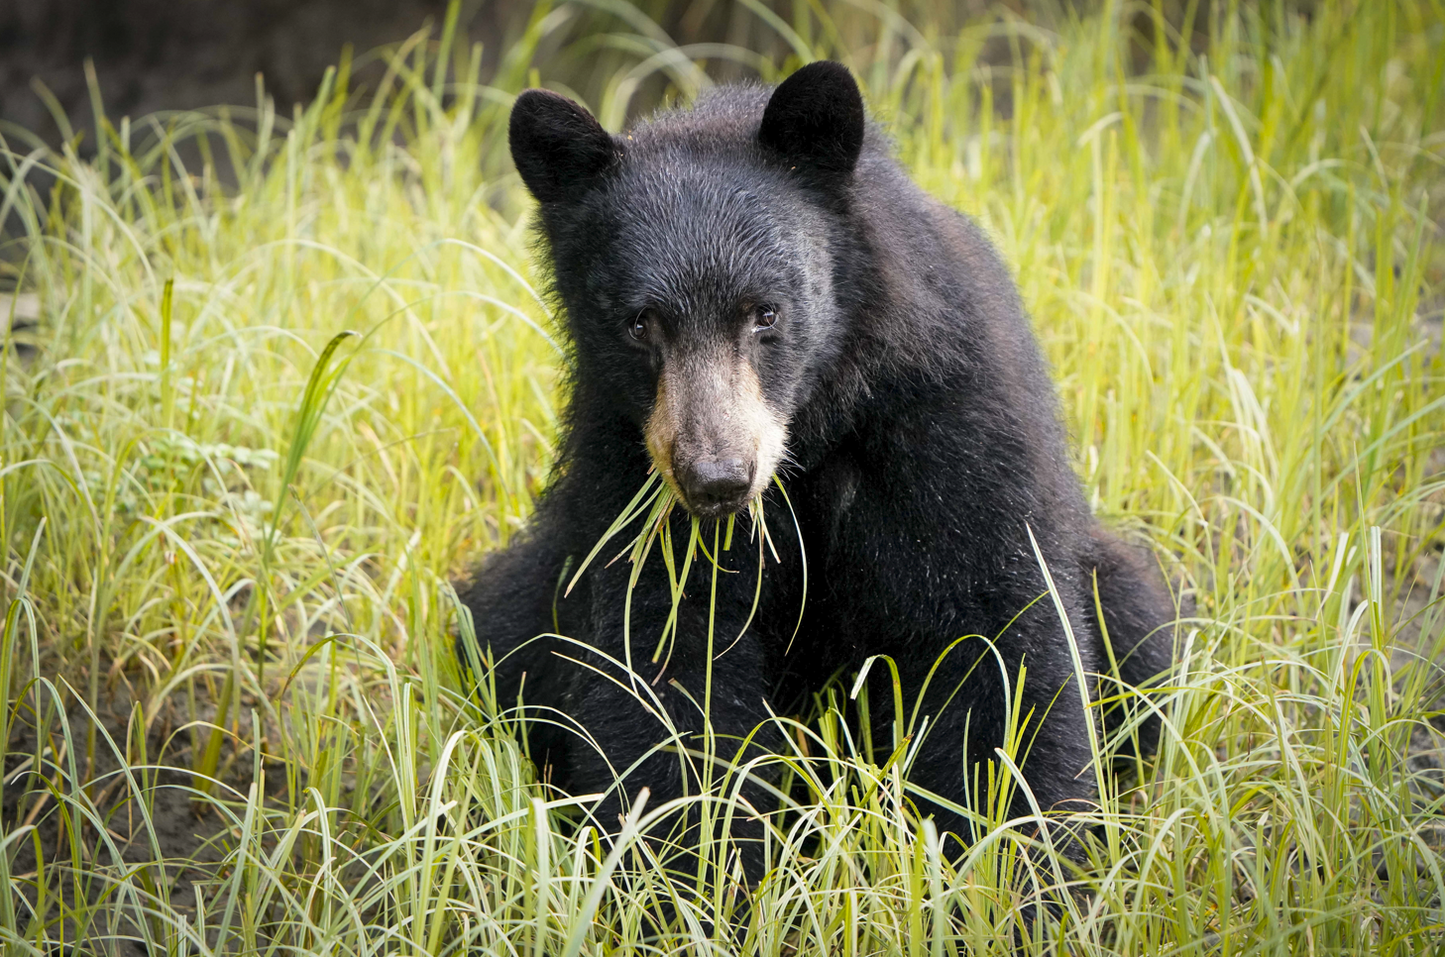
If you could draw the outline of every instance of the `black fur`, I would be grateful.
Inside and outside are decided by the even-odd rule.
[[[945,647],[963,635],[993,639],[1013,685],[1026,664],[1022,696],[1033,736],[1023,771],[1041,807],[1058,808],[1095,796],[1085,720],[1066,637],[1030,543],[1031,528],[1065,603],[1087,672],[1110,670],[1095,613],[1095,582],[1124,681],[1143,684],[1169,668],[1174,601],[1154,564],[1096,524],[1070,466],[1049,375],[1006,267],[976,224],[920,192],[891,157],[883,134],[866,122],[856,85],[843,66],[825,63],[805,67],[777,88],[728,87],[612,138],[578,106],[554,94],[531,90],[518,98],[510,129],[516,166],[540,203],[540,231],[574,356],[558,466],[525,537],[489,559],[462,590],[481,643],[493,655],[500,700],[564,714],[594,735],[612,766],[574,735],[542,721],[531,727],[530,750],[561,787],[577,792],[603,790],[663,737],[658,721],[617,684],[563,658],[584,658],[576,647],[536,636],[554,629],[624,660],[623,612],[630,566],[609,547],[565,599],[556,587],[565,564],[585,556],[639,488],[652,465],[642,438],[664,356],[629,339],[628,326],[646,309],[666,318],[668,342],[722,341],[736,345],[755,369],[768,405],[788,422],[787,465],[780,471],[807,550],[807,603],[795,641],[804,565],[788,506],[774,489],[764,501],[779,561],[768,555],[757,615],[734,643],[754,605],[756,546],[736,543],[723,562],[741,573],[719,576],[714,672],[711,720],[721,736],[744,737],[768,716],[764,701],[787,704],[878,653],[896,659],[910,704]],[[983,638],[956,647],[932,680],[921,713],[932,717],[911,780],[960,804],[969,802],[977,762],[990,759],[1005,730],[1004,680]],[[695,565],[665,675],[649,660],[671,604],[663,565],[654,552],[631,599],[632,660],[682,730],[698,732],[702,718],[677,684],[701,702],[707,663],[708,566]],[[649,786],[656,802],[682,792],[679,756],[657,752],[627,777],[629,791]],[[738,303],[764,301],[778,305],[778,323],[767,338],[737,332]],[[875,736],[891,749],[891,707],[874,705]],[[941,825],[968,839],[965,823],[939,811]],[[1158,725],[1148,723],[1141,744],[1152,749]],[[686,516],[678,512],[674,532],[686,542]],[[605,822],[623,806],[615,796],[604,807]],[[873,700],[890,700],[886,682],[879,682]],[[766,730],[759,747],[779,744]]]
[[[510,117],[509,136],[518,170],[538,201],[543,203],[560,202],[587,188],[596,176],[617,161],[617,151],[610,136],[589,113],[569,99],[546,90],[528,90],[518,97]]]

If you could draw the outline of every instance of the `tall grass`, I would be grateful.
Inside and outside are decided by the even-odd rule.
[[[657,845],[631,840],[668,809],[641,806],[613,845],[586,823],[590,800],[547,791],[488,695],[469,693],[450,654],[459,615],[447,580],[522,529],[553,452],[560,350],[528,256],[526,199],[505,161],[505,113],[515,91],[589,51],[553,42],[575,8],[543,6],[487,84],[476,51],[456,44],[455,15],[390,52],[381,89],[353,92],[344,60],[313,104],[285,117],[260,93],[254,108],[117,121],[98,111],[96,152],[87,160],[4,129],[0,203],[24,235],[5,250],[2,278],[42,304],[34,358],[6,357],[0,462],[3,730],[0,938],[14,954],[247,952],[575,954],[738,951],[763,954],[1000,953],[1014,948],[1072,954],[1425,953],[1440,946],[1444,785],[1437,719],[1445,510],[1439,224],[1445,144],[1445,11],[1434,1],[1289,6],[1114,4],[1052,32],[1008,16],[949,33],[881,6],[796,5],[788,22],[748,6],[794,52],[753,66],[770,80],[815,54],[849,61],[920,184],[983,221],[1013,267],[1056,373],[1083,478],[1100,513],[1152,543],[1198,599],[1198,618],[1181,633],[1181,669],[1161,699],[1167,726],[1158,756],[1099,802],[1088,867],[1079,873],[984,807],[986,838],[963,854],[911,808],[904,753],[878,754],[848,737],[846,685],[822,694],[815,714],[782,717],[798,747],[785,760],[806,795],[768,821],[768,877],[748,891],[728,869],[691,881],[653,868]],[[677,50],[643,19],[622,9],[603,45],[634,57],[591,106],[620,124],[642,79],[658,72],[685,98],[733,48]],[[738,814],[736,767],[721,774],[710,806]],[[979,50],[1003,42],[1013,51],[1007,67],[980,62]]]

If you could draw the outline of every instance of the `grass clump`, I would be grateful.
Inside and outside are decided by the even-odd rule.
[[[1076,873],[993,815],[987,839],[959,855],[910,809],[905,754],[872,753],[848,738],[846,687],[821,695],[815,715],[787,717],[798,753],[783,756],[808,795],[770,821],[768,878],[746,895],[726,867],[705,881],[662,875],[647,843],[604,844],[585,820],[589,801],[547,791],[493,703],[467,694],[450,652],[458,615],[447,578],[521,529],[552,455],[561,354],[529,267],[523,193],[504,163],[506,108],[529,74],[587,51],[552,43],[573,8],[538,6],[524,39],[483,84],[478,50],[454,49],[455,18],[389,52],[380,88],[355,92],[344,61],[313,104],[283,117],[272,106],[97,123],[93,155],[45,148],[8,127],[0,153],[0,208],[16,227],[0,275],[40,311],[0,368],[0,597],[3,601],[0,938],[14,954],[275,952],[576,954],[732,950],[763,954],[990,953],[1024,949],[1082,954],[1423,953],[1440,946],[1444,780],[1439,735],[1445,388],[1440,369],[1445,18],[1436,2],[1314,5],[1105,6],[1052,32],[1006,16],[948,34],[879,9],[796,6],[790,22],[756,11],[794,52],[756,67],[771,79],[812,53],[849,61],[921,185],[981,219],[1013,265],[1057,375],[1085,480],[1099,512],[1153,542],[1198,599],[1198,617],[1183,632],[1161,751],[1127,788],[1102,795],[1090,868]],[[722,49],[677,50],[631,15],[605,45],[635,57],[591,106],[616,124],[641,80],[659,70],[684,95]],[[734,767],[706,801],[734,814]],[[1059,903],[1047,919],[1024,923],[1042,896]],[[667,809],[641,808],[633,833]]]

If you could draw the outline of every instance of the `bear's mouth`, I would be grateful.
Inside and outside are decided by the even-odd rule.
[[[745,358],[691,355],[666,363],[659,377],[653,408],[645,427],[646,442],[653,464],[691,514],[704,519],[718,519],[741,511],[766,488],[782,458],[787,438],[786,423],[765,400],[755,369]]]

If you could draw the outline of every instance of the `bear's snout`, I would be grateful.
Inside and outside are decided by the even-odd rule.
[[[665,361],[658,380],[655,402],[644,429],[644,438],[654,464],[690,512],[701,518],[719,518],[745,509],[749,500],[761,494],[783,457],[787,434],[786,422],[767,403],[755,369],[746,358],[720,350],[693,347]]]
[[[752,490],[753,476],[753,464],[736,457],[715,459],[700,459],[680,466],[675,472],[686,500],[693,510],[701,514],[719,516],[738,511],[746,504]]]

